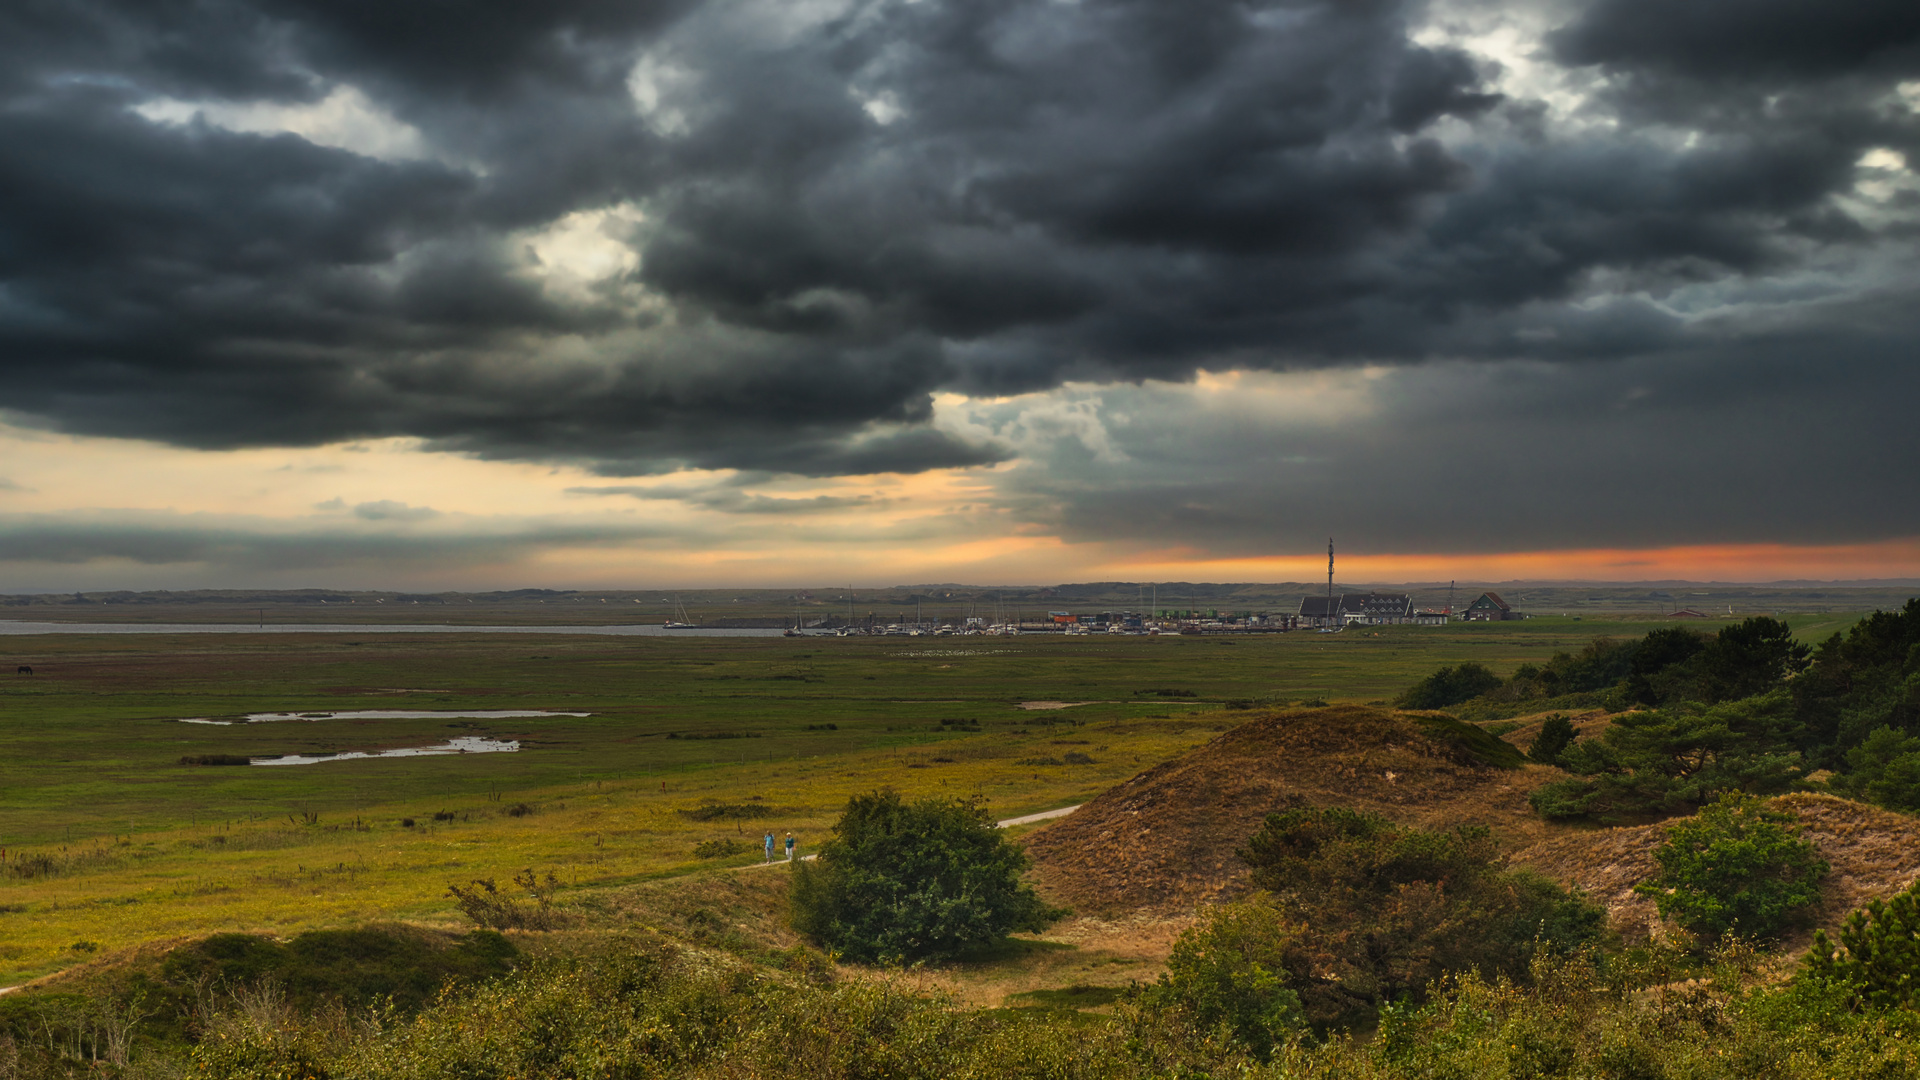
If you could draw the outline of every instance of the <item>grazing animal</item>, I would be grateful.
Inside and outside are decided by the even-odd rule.
[[[17,674],[29,675],[33,675],[33,669],[29,666],[23,665],[18,667]]]

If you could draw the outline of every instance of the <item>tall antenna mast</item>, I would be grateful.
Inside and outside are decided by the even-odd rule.
[[[1329,614],[1333,613],[1332,603],[1334,592],[1334,542],[1330,536],[1328,550],[1329,562],[1328,583]]]
[[[1455,590],[1456,582],[1450,579],[1449,590],[1449,600],[1447,608],[1447,613],[1451,615],[1455,600]]]

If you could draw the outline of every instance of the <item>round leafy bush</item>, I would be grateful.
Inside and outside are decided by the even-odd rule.
[[[1207,1029],[1225,1029],[1230,1038],[1262,1061],[1291,1033],[1305,1028],[1300,997],[1288,984],[1310,962],[1299,942],[1299,929],[1286,923],[1268,901],[1257,898],[1210,907],[1176,942],[1154,993],[1162,1000],[1185,1008]]]
[[[1005,838],[980,800],[928,799],[906,803],[892,789],[852,797],[815,863],[795,863],[789,915],[796,930],[817,944],[858,962],[902,962],[946,958],[1002,940],[1012,932],[1041,930],[1066,913],[1047,905],[1019,879],[1030,863],[1024,852]]]
[[[1652,896],[1661,915],[1711,939],[1731,934],[1768,940],[1802,919],[1808,908],[1819,899],[1818,883],[1830,869],[1811,843],[1800,837],[1798,820],[1793,814],[1768,809],[1764,800],[1739,792],[1728,792],[1694,816],[1669,828],[1667,840],[1653,853],[1660,871],[1635,891]]]

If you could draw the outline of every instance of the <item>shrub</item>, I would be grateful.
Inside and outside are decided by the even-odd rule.
[[[1440,668],[1404,693],[1397,702],[1401,707],[1411,709],[1438,709],[1462,703],[1501,686],[1502,680],[1484,665],[1469,661],[1456,666]]]
[[[1266,899],[1258,898],[1206,908],[1198,922],[1179,936],[1154,992],[1159,999],[1186,1009],[1206,1028],[1226,1030],[1231,1039],[1263,1062],[1276,1044],[1305,1027],[1300,998],[1289,986],[1306,967],[1307,958],[1298,941],[1299,929],[1288,925]]]
[[[161,966],[162,984],[184,988],[200,984],[235,990],[272,985],[290,1005],[308,1012],[330,1002],[357,1008],[389,1000],[408,1012],[424,1007],[444,984],[477,982],[508,972],[520,955],[516,947],[499,933],[478,929],[456,940],[406,927],[372,926],[341,930],[309,931],[282,943],[265,936],[235,933],[218,934],[173,951]]]
[[[1715,939],[1733,933],[1765,940],[1800,920],[1819,896],[1818,883],[1830,869],[1808,841],[1800,838],[1798,822],[1792,814],[1767,809],[1763,800],[1737,792],[1726,794],[1692,818],[1670,827],[1667,840],[1653,853],[1660,871],[1635,891],[1653,897],[1660,914],[1695,932]]]
[[[716,859],[729,857],[749,850],[748,845],[732,838],[722,838],[702,841],[694,847],[693,853],[697,859]]]
[[[1537,763],[1556,765],[1560,764],[1560,756],[1575,740],[1575,730],[1570,719],[1563,714],[1554,714],[1543,722],[1540,730],[1528,748],[1527,756]]]
[[[551,896],[561,883],[551,871],[542,880],[529,868],[513,877],[513,883],[521,887],[534,902],[533,908],[501,891],[493,879],[476,879],[467,886],[449,884],[449,893],[463,913],[479,927],[494,930],[521,929],[542,930],[555,929],[568,920],[551,908]]]
[[[1841,949],[1837,952],[1824,930],[1816,932],[1813,946],[1806,958],[1804,971],[1816,978],[1845,986],[1857,1002],[1877,1009],[1912,1005],[1920,995],[1920,881],[1888,901],[1871,900],[1865,909],[1852,912],[1839,931]]]
[[[909,961],[944,958],[1004,939],[1009,932],[1041,930],[1065,913],[1043,903],[1019,878],[1030,863],[1023,851],[1008,841],[980,800],[928,799],[906,804],[889,789],[852,797],[815,863],[796,862],[790,898],[792,926],[815,943],[856,961]]]
[[[696,807],[676,810],[679,815],[693,821],[704,822],[719,820],[745,820],[762,818],[774,815],[776,809],[763,803],[728,803],[708,802]]]
[[[1306,958],[1293,983],[1309,1020],[1322,1027],[1363,1024],[1377,1006],[1404,997],[1418,998],[1442,974],[1472,969],[1523,979],[1534,955],[1568,953],[1600,937],[1605,916],[1598,906],[1535,875],[1508,871],[1487,829],[1478,826],[1437,833],[1398,825],[1376,815],[1338,808],[1304,808],[1271,815],[1240,856],[1254,868],[1253,883],[1274,893],[1276,910],[1300,926],[1296,944]]]

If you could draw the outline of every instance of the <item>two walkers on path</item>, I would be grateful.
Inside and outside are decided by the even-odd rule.
[[[775,862],[776,846],[776,840],[773,832],[767,832],[764,837],[765,862],[770,863]],[[786,861],[790,862],[794,860],[796,843],[794,836],[790,833],[786,835],[785,844]]]

